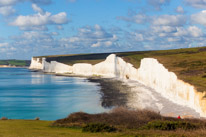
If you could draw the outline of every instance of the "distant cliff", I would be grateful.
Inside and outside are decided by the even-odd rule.
[[[204,98],[205,94],[202,92],[197,92],[195,88],[191,85],[180,80],[177,77],[174,72],[169,72],[166,68],[155,59],[153,58],[145,58],[141,60],[140,66],[137,70],[132,64],[126,62],[121,58],[116,56],[115,54],[110,54],[106,59],[106,60],[94,65],[86,63],[77,63],[72,65],[68,65],[55,61],[47,62],[45,58],[32,58],[30,69],[40,69],[45,72],[58,73],[64,73],[80,75],[89,76],[96,75],[94,76],[111,77],[115,77],[123,79],[129,79],[138,81],[154,89],[158,92],[163,96],[172,101],[178,104],[187,106],[194,109],[199,112],[202,117],[206,117],[206,99]]]
[[[16,60],[12,59],[14,60],[0,60],[0,67],[26,67],[27,66],[28,67],[30,65],[31,61],[29,60]]]

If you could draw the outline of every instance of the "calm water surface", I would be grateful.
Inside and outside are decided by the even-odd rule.
[[[88,82],[85,78],[74,78],[61,76],[47,75],[43,74],[39,72],[30,72],[30,70],[22,68],[0,68],[0,117],[6,116],[10,119],[34,119],[35,117],[39,117],[43,120],[54,120],[65,117],[69,114],[73,112],[82,111],[90,113],[95,113],[108,111],[101,106],[99,88],[95,83]]]

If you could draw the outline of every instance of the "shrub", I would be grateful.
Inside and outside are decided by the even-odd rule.
[[[40,118],[38,117],[36,117],[35,120],[40,120]]]
[[[91,124],[87,124],[87,125],[83,127],[82,131],[85,132],[93,132],[91,133],[100,132],[112,132],[116,131],[116,128],[112,127],[114,126],[105,125],[107,124],[95,123],[97,124],[93,123]]]
[[[159,120],[163,118],[160,115],[160,114],[150,111],[144,110],[129,110],[125,108],[120,107],[120,108],[113,109],[113,110],[107,113],[93,114],[88,114],[83,112],[79,112],[71,114],[66,118],[55,121],[52,125],[55,126],[68,127],[68,125],[75,123],[80,124],[78,125],[83,125],[82,127],[87,124],[92,123],[99,123],[112,125],[116,127],[117,128],[122,127],[126,128],[135,129],[140,127],[146,124],[150,121],[155,120]]]
[[[1,120],[8,120],[8,118],[6,117],[2,117]]]
[[[189,124],[189,122],[181,121],[150,121],[152,122],[147,122],[149,123],[142,128],[145,129],[150,129],[165,130],[169,130],[184,129],[184,130],[197,129],[198,127],[198,125],[190,122]]]
[[[203,75],[202,78],[206,78],[206,75]]]

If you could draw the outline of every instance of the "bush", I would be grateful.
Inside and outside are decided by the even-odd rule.
[[[150,121],[152,122],[147,122],[149,123],[142,128],[145,129],[150,129],[165,130],[169,130],[184,129],[184,130],[197,129],[198,127],[198,125],[190,122],[189,124],[189,122],[181,121]]]
[[[115,130],[117,129],[112,126],[107,125],[105,124],[98,123],[94,124],[87,124],[87,125],[83,127],[82,131],[85,132],[93,132],[91,133],[100,132],[112,132],[117,131]]]
[[[206,75],[203,75],[202,78],[206,78]]]
[[[8,120],[8,118],[6,117],[2,117],[1,120]]]
[[[75,124],[83,125],[82,127],[90,123],[99,123],[108,124],[116,127],[117,128],[124,127],[122,128],[136,129],[146,124],[150,121],[155,120],[161,120],[162,118],[160,115],[160,114],[150,111],[144,110],[130,110],[120,107],[122,108],[117,108],[107,113],[93,114],[88,114],[83,112],[79,112],[71,114],[66,118],[55,121],[52,125],[55,126],[68,127],[68,125],[76,123]]]
[[[38,117],[36,117],[35,120],[40,120],[40,118]]]

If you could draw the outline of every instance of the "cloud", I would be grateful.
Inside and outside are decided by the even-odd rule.
[[[201,12],[194,14],[191,15],[191,21],[194,23],[200,24],[206,26],[206,10],[202,10]]]
[[[189,26],[188,28],[188,32],[191,36],[196,37],[201,37],[203,34],[202,30],[196,26]]]
[[[2,14],[4,16],[8,16],[15,13],[15,9],[12,7],[18,3],[28,1],[30,1],[32,4],[33,2],[32,7],[33,9],[39,13],[43,14],[43,10],[39,7],[38,8],[37,4],[40,5],[46,5],[51,3],[51,0],[0,0],[0,14]]]
[[[189,46],[190,45],[196,46],[200,46],[204,43],[206,42],[205,37],[206,36],[202,29],[196,26],[187,26],[189,27],[181,26],[162,26],[152,25],[148,28],[143,29],[145,30],[135,30],[131,32],[129,32],[125,31],[125,36],[122,38],[118,38],[127,42],[123,44],[127,45],[128,50],[150,50],[159,49],[178,48],[185,48]]]
[[[153,24],[156,25],[171,26],[180,26],[185,25],[186,21],[186,20],[185,16],[181,15],[160,15],[162,16],[154,17],[153,20]]]
[[[177,31],[176,27],[168,26],[151,26],[152,31],[156,33],[169,33],[176,32]]]
[[[4,42],[6,43],[0,43],[0,53],[1,59],[7,59],[12,57],[10,56],[13,56],[12,52],[13,52],[17,49],[9,44],[10,43]]]
[[[184,13],[184,11],[183,7],[179,6],[176,8],[176,12],[179,13]]]
[[[182,15],[169,15],[165,14],[167,15],[151,16],[150,14],[150,16],[143,14],[145,13],[140,13],[136,14],[132,13],[133,14],[128,14],[128,16],[126,17],[122,16],[116,18],[119,20],[122,20],[128,22],[132,22],[138,24],[145,24],[143,25],[147,24],[145,23],[159,26],[180,26],[185,25],[187,20],[186,16]]]
[[[44,12],[40,7],[35,4],[32,4],[32,6],[33,10],[41,14],[44,14]]]
[[[67,14],[65,12],[61,12],[57,14],[53,15],[49,12],[45,12],[39,7],[35,4],[32,4],[32,7],[34,11],[38,12],[37,14],[24,16],[22,15],[20,15],[12,22],[9,24],[11,25],[20,27],[20,29],[25,30],[32,30],[34,27],[34,30],[44,30],[47,28],[44,26],[49,25],[59,25],[66,24],[68,23]]]
[[[7,43],[0,43],[0,48],[4,47],[8,47],[9,44]]]
[[[161,10],[161,7],[164,5],[166,5],[170,3],[170,0],[147,0],[147,2],[151,5],[157,10]]]
[[[16,4],[18,1],[21,1],[19,0],[0,0],[0,6],[7,6]]]
[[[87,26],[79,28],[77,34],[69,37],[60,37],[58,33],[57,32],[35,31],[25,31],[20,35],[18,35],[11,37],[10,36],[11,42],[5,45],[4,50],[13,48],[13,50],[8,51],[8,53],[13,54],[17,55],[15,56],[20,56],[24,55],[24,58],[29,58],[32,56],[48,55],[55,54],[81,53],[100,52],[105,52],[117,50],[116,44],[118,40],[117,36],[116,35],[109,32],[102,27],[98,25],[93,25],[95,26]],[[3,43],[1,48],[0,46],[0,52],[3,48]],[[0,54],[1,57],[3,55],[1,54]]]
[[[204,0],[184,0],[185,3],[193,7],[198,8],[206,8],[206,1]]]
[[[142,24],[146,22],[147,20],[148,22],[148,16],[146,16],[146,15],[142,13],[140,13],[136,14],[128,15],[128,17],[120,16],[116,18],[119,20],[123,20],[129,22],[133,22],[138,24]]]
[[[0,6],[7,6],[16,5],[14,4],[27,1],[31,1],[29,2],[34,3],[40,5],[45,5],[53,3],[52,2],[52,0],[0,0]]]
[[[86,47],[94,47],[92,48],[99,47],[108,47],[114,45],[114,44],[117,40],[117,36],[107,32],[100,26],[98,25],[96,25],[92,27],[91,26],[87,26],[79,29],[77,35],[72,37],[62,39],[62,41],[69,43],[71,45],[81,46],[84,45]]]
[[[15,8],[14,10],[12,6],[2,6],[4,7],[0,7],[0,14],[4,15],[2,16],[7,16],[11,15],[15,13]]]

